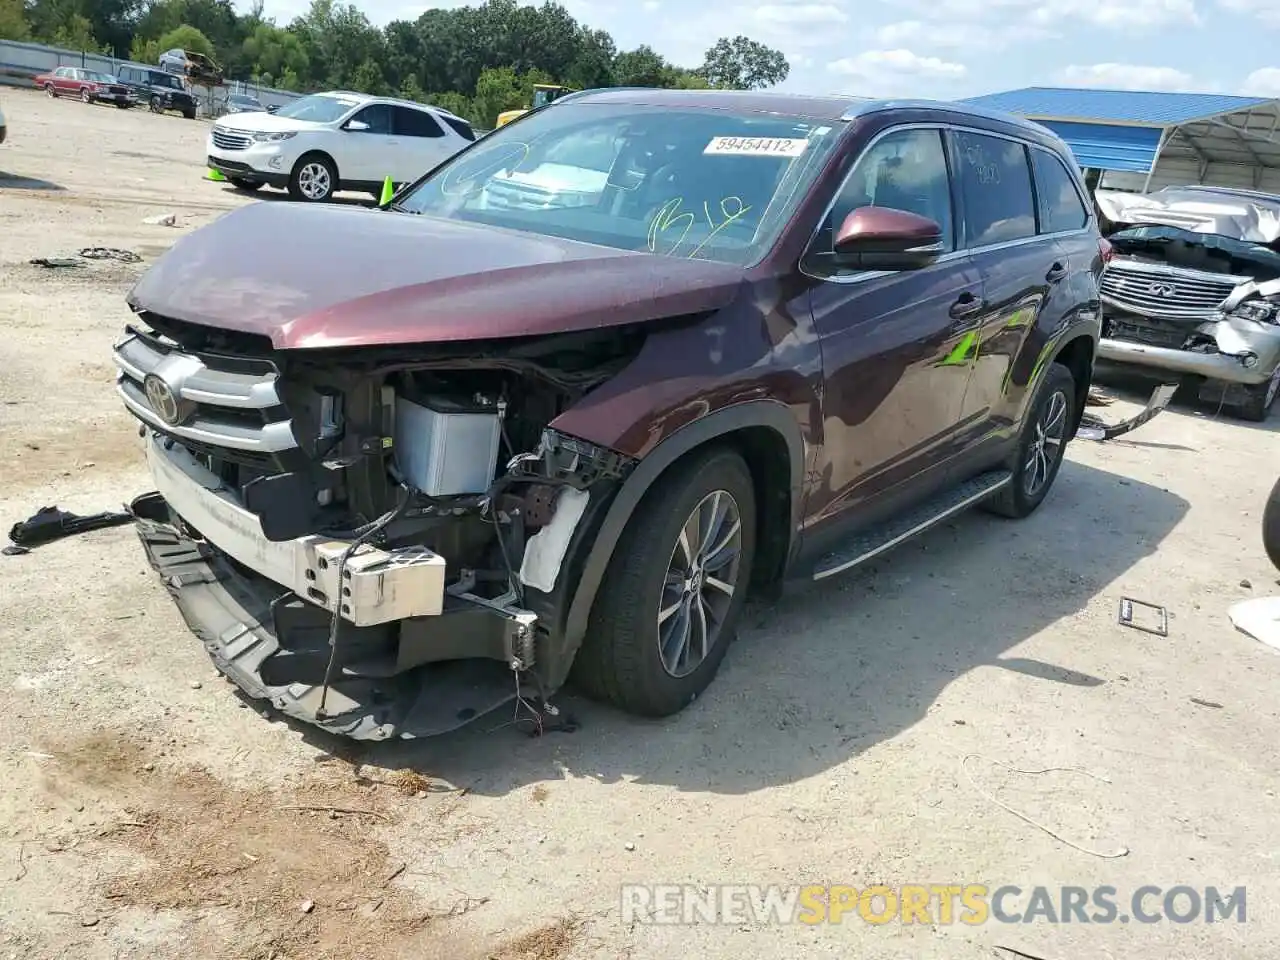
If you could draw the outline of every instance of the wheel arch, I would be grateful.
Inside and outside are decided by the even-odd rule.
[[[1092,380],[1092,374],[1097,345],[1095,339],[1087,333],[1083,332],[1065,339],[1053,355],[1052,362],[1063,365],[1070,371],[1075,382],[1076,394],[1073,421],[1070,427],[1070,435],[1074,437],[1082,418]]]
[[[757,490],[757,558],[752,573],[753,586],[766,585],[782,576],[791,555],[801,516],[805,470],[805,444],[798,421],[785,405],[772,400],[755,400],[729,406],[690,423],[663,440],[639,462],[613,498],[592,537],[578,582],[569,602],[555,664],[550,667],[548,681],[555,687],[564,681],[586,633],[590,613],[620,537],[651,487],[662,477],[692,454],[716,443],[734,447],[745,459]]]

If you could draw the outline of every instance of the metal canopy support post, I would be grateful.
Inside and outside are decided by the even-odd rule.
[[[1149,193],[1153,176],[1159,163],[1162,152],[1166,144],[1171,138],[1171,133],[1175,128],[1166,126],[1162,130],[1161,136],[1154,154],[1152,158],[1151,165],[1144,182],[1143,194]]]

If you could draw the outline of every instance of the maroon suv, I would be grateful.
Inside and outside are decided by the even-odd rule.
[[[638,715],[671,715],[703,691],[719,668],[747,594],[768,595],[787,578],[820,579],[851,568],[971,505],[1024,518],[1046,497],[1081,415],[1099,336],[1100,237],[1069,149],[1048,130],[1006,115],[936,102],[868,103],[777,94],[623,89],[576,93],[487,135],[376,210],[259,202],[181,239],[129,295],[139,321],[116,346],[120,397],[138,420],[156,491],[134,501],[145,549],[218,667],[250,695],[332,731],[369,739],[442,733],[519,696],[521,708],[553,714],[546,700],[567,680]]]

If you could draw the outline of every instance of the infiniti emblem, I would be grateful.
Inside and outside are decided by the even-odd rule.
[[[1154,295],[1166,299],[1174,297],[1177,293],[1177,287],[1172,284],[1163,282],[1154,282],[1148,287],[1148,291]]]
[[[154,412],[166,423],[170,425],[177,425],[181,419],[178,401],[171,387],[162,379],[154,374],[150,374],[145,377],[143,384],[147,399]]]

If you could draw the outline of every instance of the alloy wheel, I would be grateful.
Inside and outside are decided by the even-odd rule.
[[[1263,410],[1269,410],[1276,398],[1278,390],[1280,390],[1280,365],[1277,366],[1272,375],[1268,384],[1263,406]]]
[[[664,670],[675,679],[688,676],[702,664],[721,637],[721,629],[732,603],[741,569],[742,523],[738,502],[727,491],[717,490],[705,496],[693,510],[682,526],[668,564],[657,612],[659,655]]]
[[[306,164],[298,171],[298,189],[308,200],[322,200],[328,196],[332,188],[330,174],[327,168],[321,163],[312,161]]]
[[[88,90],[81,90],[81,101],[87,104],[91,103],[92,99],[91,95]]]
[[[1057,390],[1050,395],[1034,425],[1034,431],[1022,477],[1023,490],[1027,497],[1033,498],[1039,494],[1048,481],[1054,467],[1063,454],[1066,429],[1066,415],[1068,408],[1068,401],[1064,392]]]

